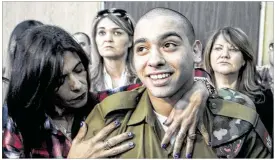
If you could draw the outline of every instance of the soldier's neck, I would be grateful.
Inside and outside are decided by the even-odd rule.
[[[148,93],[151,103],[155,111],[156,112],[164,116],[168,117],[172,110],[175,104],[183,97],[186,92],[191,89],[194,82],[192,76],[192,79],[191,79],[184,84],[175,94],[170,97],[166,98],[160,98],[153,96],[149,91]]]

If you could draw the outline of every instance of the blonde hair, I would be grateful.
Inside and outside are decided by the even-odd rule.
[[[115,14],[109,13],[109,14],[105,16],[101,16],[97,15],[94,20],[92,24],[91,43],[91,54],[92,60],[90,68],[91,82],[91,89],[89,89],[93,92],[96,92],[101,91],[105,89],[103,73],[103,69],[104,67],[103,62],[104,64],[103,59],[100,55],[95,40],[97,28],[98,23],[104,18],[108,18],[112,21],[127,33],[130,39],[130,41],[133,41],[133,36],[134,32],[135,22],[132,17],[128,14],[126,13],[127,14],[123,17],[117,16]],[[129,61],[133,54],[133,46],[128,48],[127,56],[126,61],[127,81],[127,84],[137,83],[138,78],[137,77],[131,61]]]
[[[212,80],[215,84],[214,72],[212,66],[211,67],[210,57],[212,49],[213,46],[216,40],[219,35],[223,35],[223,36],[227,42],[234,44],[241,52],[243,56],[245,63],[245,65],[241,67],[239,71],[237,87],[241,93],[242,93],[248,96],[255,102],[253,103],[260,103],[264,102],[264,94],[263,94],[261,85],[257,82],[257,78],[256,78],[258,75],[256,71],[256,66],[254,58],[254,52],[252,48],[251,44],[248,39],[248,37],[241,29],[232,27],[225,27],[220,29],[219,29],[212,34],[208,40],[204,51],[204,66],[207,72],[210,73]]]

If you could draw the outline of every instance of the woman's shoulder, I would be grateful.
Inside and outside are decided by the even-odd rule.
[[[3,157],[12,158],[18,158],[22,157],[23,153],[23,142],[21,134],[18,129],[15,122],[14,122],[12,118],[8,116],[7,119],[6,125],[4,126],[2,134],[3,136],[2,144],[3,152]]]
[[[20,134],[20,133],[16,123],[13,119],[12,117],[8,116],[6,118],[6,122],[4,126],[3,127],[3,133],[7,132],[11,134],[21,135]]]

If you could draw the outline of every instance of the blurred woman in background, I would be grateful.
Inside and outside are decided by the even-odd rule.
[[[132,55],[133,40],[133,36],[135,23],[131,17],[125,10],[119,9],[107,9],[99,12],[93,22],[92,29],[92,36],[91,40],[93,48],[92,49],[91,84],[91,91],[96,92],[109,89],[113,89],[130,84],[139,82],[137,77],[135,76],[134,71],[131,64],[129,60]]]

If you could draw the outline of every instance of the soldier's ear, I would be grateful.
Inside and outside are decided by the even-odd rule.
[[[195,40],[195,41],[192,47],[193,49],[194,62],[196,63],[200,63],[202,60],[202,45],[200,41],[199,40]]]

